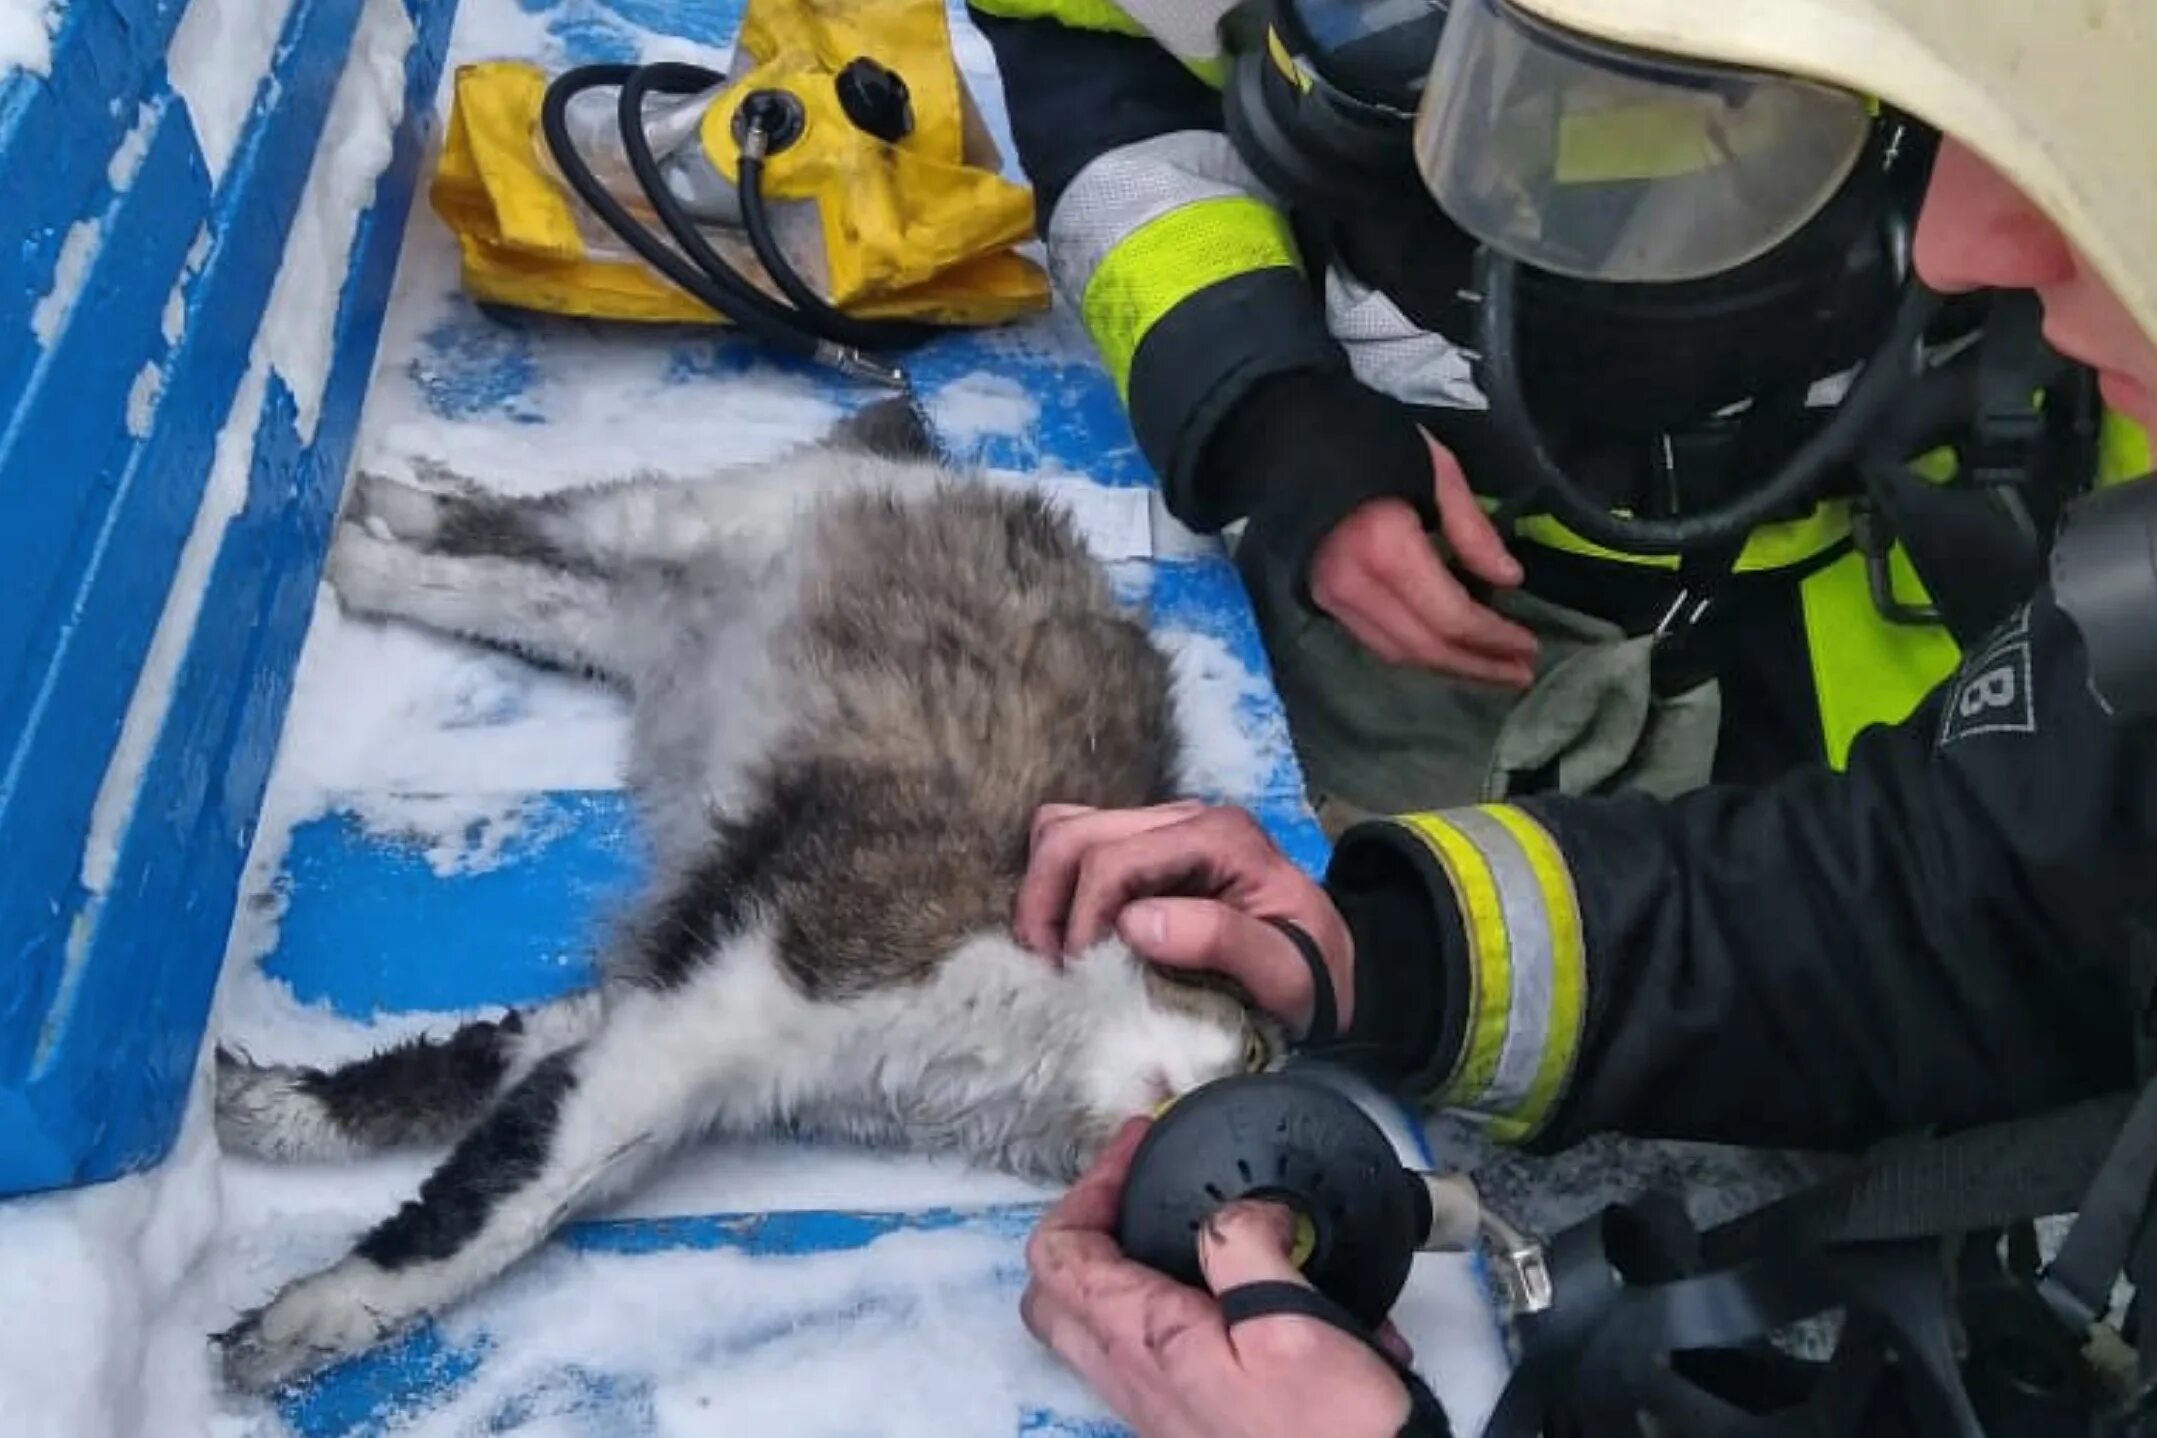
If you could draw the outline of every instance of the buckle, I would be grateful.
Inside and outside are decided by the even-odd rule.
[[[1935,605],[1908,605],[1895,594],[1892,569],[1888,559],[1893,545],[1886,521],[1869,501],[1857,501],[1851,505],[1850,518],[1853,545],[1864,559],[1869,593],[1875,609],[1888,622],[1911,627],[1929,627],[1943,624],[1944,618]]]
[[[1555,1305],[1555,1285],[1550,1272],[1546,1247],[1486,1208],[1482,1216],[1482,1233],[1496,1260],[1493,1273],[1509,1318],[1542,1314]]]

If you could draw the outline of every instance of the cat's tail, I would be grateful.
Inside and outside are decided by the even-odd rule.
[[[432,1147],[450,1144],[477,1123],[492,1104],[545,1058],[580,1044],[596,1030],[601,1016],[601,993],[590,989],[537,1007],[467,1024],[444,1037],[422,1037],[336,1068],[258,1064],[220,1045],[217,1054],[215,1107],[218,1136],[225,1151],[281,1161],[339,1159],[403,1147]]]

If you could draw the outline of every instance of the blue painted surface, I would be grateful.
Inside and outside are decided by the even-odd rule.
[[[535,795],[527,804],[520,831],[486,869],[439,876],[417,842],[372,834],[350,812],[335,813],[296,827],[282,877],[288,908],[278,948],[264,960],[266,970],[289,985],[300,1003],[321,1003],[358,1020],[378,1011],[454,1010],[542,1001],[590,982],[592,942],[639,872],[633,820],[623,797],[612,792]]]
[[[171,102],[132,186],[109,205],[107,235],[54,349],[38,354],[0,434],[0,583],[20,584],[0,602],[0,847],[11,855],[0,875],[0,1194],[92,1181],[155,1163],[170,1147],[191,1070],[354,433],[425,140],[451,16],[448,0],[423,2],[407,70],[407,115],[369,213],[362,219],[339,305],[335,354],[312,444],[301,445],[290,398],[274,380],[264,401],[246,504],[227,532],[106,893],[93,902],[78,878],[90,810],[200,498],[212,449],[242,370],[357,17],[357,0],[302,0],[293,10],[246,132],[214,203],[185,112]],[[155,75],[142,97],[163,102],[161,56],[176,9],[71,6],[49,86],[17,76],[0,102],[0,172],[51,177],[55,197],[84,175],[103,187],[113,130],[64,122],[68,103],[44,93],[79,70],[85,80]],[[200,272],[182,285],[189,326],[175,353],[164,355],[160,322],[186,253],[206,221],[213,240]],[[153,353],[165,366],[164,395],[139,441],[123,424],[126,390]],[[1,224],[27,226],[22,268],[0,278],[0,298],[43,290],[36,218],[0,205]],[[107,17],[115,14],[133,63],[110,51]],[[67,142],[31,161],[15,145]]]

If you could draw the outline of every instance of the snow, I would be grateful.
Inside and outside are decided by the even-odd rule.
[[[184,282],[175,282],[161,315],[161,333],[168,347],[177,345],[184,331],[186,315],[186,296]]]
[[[1008,377],[978,372],[949,383],[929,399],[926,407],[938,430],[964,447],[990,435],[1011,435],[1026,432],[1038,418],[1041,405],[1020,383]]]
[[[347,271],[347,261],[360,216],[371,203],[379,177],[391,159],[395,129],[403,114],[406,59],[416,32],[401,0],[367,0],[357,23],[349,57],[327,113],[320,145],[292,222],[285,252],[258,339],[259,354],[282,378],[296,401],[298,434],[303,443],[312,440],[329,369],[339,297]]]
[[[89,892],[100,895],[108,889],[143,773],[169,707],[176,675],[195,631],[215,560],[230,521],[240,512],[245,499],[256,425],[264,390],[263,371],[258,363],[243,379],[219,436],[203,498],[180,556],[118,740],[94,804],[84,852],[81,881]]]
[[[41,343],[49,348],[60,332],[78,297],[92,261],[100,248],[102,229],[100,220],[93,218],[75,222],[64,237],[56,260],[51,287],[41,298],[32,311],[32,330]]]
[[[166,54],[171,87],[184,99],[214,188],[221,179],[235,151],[285,23],[291,0],[190,0]]]
[[[0,80],[4,80],[12,70],[21,69],[37,75],[50,74],[51,39],[60,21],[63,8],[52,0],[0,0]]]
[[[295,398],[300,438],[311,439],[329,368],[339,294],[356,225],[390,156],[391,137],[402,112],[404,65],[415,32],[401,0],[367,0],[356,27],[348,62],[332,100],[323,144],[316,155],[258,331],[250,364],[221,430],[204,496],[168,589],[166,606],[137,680],[135,693],[92,813],[81,872],[86,889],[101,894],[109,883],[143,771],[170,702],[175,677],[191,640],[224,533],[245,504],[255,436],[270,373],[275,373]],[[129,432],[144,436],[163,378],[155,363],[143,367],[128,400]],[[185,312],[175,315],[178,286],[166,306],[165,325],[176,332]]]
[[[107,174],[110,187],[116,192],[124,191],[132,184],[163,114],[163,105],[144,102],[138,106],[137,121],[115,149],[108,162]]]
[[[159,362],[153,359],[144,363],[130,387],[125,414],[126,427],[129,434],[138,439],[147,437],[158,399],[162,392],[163,370]]]
[[[1258,792],[1288,746],[1288,734],[1277,709],[1266,710],[1266,722],[1256,717],[1270,692],[1265,677],[1255,673],[1218,637],[1194,630],[1164,629],[1157,636],[1172,658],[1180,717],[1187,737],[1183,775],[1184,787],[1212,796],[1247,796]]]
[[[208,1391],[208,1371],[200,1353],[179,1354],[173,1342],[193,1298],[185,1286],[211,1241],[219,1217],[218,1156],[203,1104],[196,1102],[172,1158],[157,1169],[83,1191],[13,1201],[0,1224],[0,1384],[11,1438],[99,1438],[201,1431],[166,1428],[161,1419],[177,1411],[203,1411]],[[198,1097],[205,1095],[206,1069],[197,1079]]]

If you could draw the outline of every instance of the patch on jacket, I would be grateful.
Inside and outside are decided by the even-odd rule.
[[[1962,667],[1942,711],[1938,744],[1941,749],[1963,739],[1986,734],[2034,734],[2037,730],[2030,644],[2030,609],[2025,604]]]

